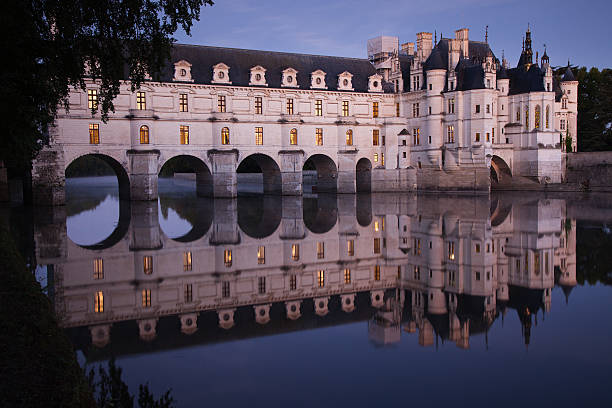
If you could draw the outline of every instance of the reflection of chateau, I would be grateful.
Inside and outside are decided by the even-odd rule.
[[[133,341],[138,332],[141,339],[171,346],[301,329],[368,319],[371,340],[383,344],[398,341],[402,332],[417,332],[420,345],[432,345],[437,335],[467,349],[471,335],[486,331],[498,315],[509,308],[518,310],[528,342],[532,316],[542,309],[549,312],[556,271],[560,272],[559,283],[565,287],[575,286],[575,225],[564,219],[565,205],[562,200],[527,200],[511,203],[480,198],[393,196],[331,196],[314,199],[268,197],[198,201],[198,217],[189,215],[187,206],[175,201],[172,208],[190,221],[194,228],[182,238],[168,239],[159,226],[157,203],[139,203],[123,208],[116,231],[103,243],[85,248],[74,244],[65,236],[65,216],[55,207],[51,223],[38,225],[35,232],[38,263],[51,265],[54,301],[62,322],[85,345],[91,341],[98,346]]]

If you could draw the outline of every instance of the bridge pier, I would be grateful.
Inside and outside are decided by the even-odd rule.
[[[281,176],[281,191],[282,195],[302,195],[303,191],[302,182],[302,169],[304,152],[301,150],[296,151],[283,151],[279,152]]]
[[[228,150],[220,150],[215,149],[207,151],[212,167],[212,193],[215,198],[233,198],[237,197],[237,166],[238,152],[236,149]]]
[[[157,202],[145,201],[131,203],[130,208],[130,213],[131,217],[130,222],[131,231],[129,245],[130,250],[134,251],[147,250],[154,250],[162,248],[158,210]]]
[[[351,194],[356,193],[356,164],[355,157],[357,153],[357,150],[347,150],[338,152],[338,169],[337,192],[341,194]]]
[[[34,205],[43,206],[56,206],[65,204],[65,162],[63,150],[59,148],[54,148],[46,147],[41,150],[32,164],[32,197]]]
[[[305,237],[305,233],[303,217],[303,202],[302,197],[294,196],[288,196],[286,197],[282,197],[282,214],[280,235],[281,239],[289,239],[293,240],[298,239],[302,239]]]
[[[130,199],[134,201],[148,201],[157,200],[158,196],[158,173],[157,171],[160,152],[157,150],[129,150],[127,153],[129,165],[129,194],[125,191],[128,187],[127,183],[122,182],[120,173],[118,174],[119,182],[119,193],[120,199]]]

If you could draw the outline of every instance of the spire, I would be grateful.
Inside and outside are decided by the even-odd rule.
[[[434,47],[437,43],[437,30],[435,30],[434,45]]]
[[[486,25],[485,30],[485,43],[489,44],[488,43],[488,25]]]

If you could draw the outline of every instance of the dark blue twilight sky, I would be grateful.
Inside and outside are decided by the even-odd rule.
[[[494,52],[501,60],[502,49],[511,66],[515,66],[521,51],[522,38],[529,22],[531,26],[534,51],[542,52],[546,43],[552,65],[565,65],[569,57],[571,64],[612,68],[612,46],[609,38],[612,33],[612,0],[410,0],[406,1],[388,0],[313,0],[307,1],[281,0],[216,0],[215,6],[202,8],[201,21],[195,24],[190,38],[181,33],[176,34],[178,42],[229,47],[366,58],[366,40],[379,35],[398,35],[400,42],[415,41],[416,33],[422,31],[442,33],[446,37],[454,36],[454,30],[463,27],[470,28],[470,39],[484,41],[485,25],[489,25],[489,42]]]

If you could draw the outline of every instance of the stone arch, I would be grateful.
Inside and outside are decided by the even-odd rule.
[[[364,157],[357,161],[356,166],[356,191],[359,193],[371,192],[372,165],[371,161]]]
[[[312,193],[325,192],[337,192],[337,183],[338,173],[337,166],[333,159],[326,155],[322,154],[313,154],[304,162],[303,169],[303,185],[312,186]],[[312,174],[314,170],[316,175]]]
[[[238,165],[236,172],[244,174],[250,174],[250,176],[241,176],[239,180],[239,191],[250,193],[256,193],[261,192],[261,188],[257,188],[257,185],[263,185],[263,194],[282,194],[282,181],[280,168],[277,162],[270,156],[260,153],[254,153],[242,159]],[[253,175],[261,172],[261,180]]]
[[[508,182],[512,177],[512,172],[509,166],[501,157],[494,155],[491,159],[491,167],[490,165],[491,173],[491,179],[492,183],[497,184]]]
[[[212,198],[203,198],[195,200],[192,196],[176,195],[171,194],[169,195],[160,195],[159,202],[162,217],[168,218],[168,210],[171,209],[178,214],[179,217],[187,221],[192,227],[180,236],[170,237],[165,230],[160,219],[160,229],[168,239],[183,243],[195,242],[204,237],[209,230],[213,222],[213,217],[214,211]]]
[[[196,189],[196,194],[199,196],[212,196],[213,192],[213,187],[212,174],[207,164],[201,159],[196,156],[181,154],[167,158],[164,162],[160,161],[158,170],[159,176],[163,177],[164,176],[174,175],[174,173],[195,173]]]
[[[496,199],[491,199],[490,204],[490,216],[491,226],[496,227],[502,224],[507,218],[512,208],[512,204],[504,204],[500,198],[494,198]]]
[[[97,243],[85,245],[77,243],[68,234],[68,238],[76,245],[82,248],[90,250],[102,250],[111,248],[120,242],[125,237],[128,232],[131,221],[131,202],[128,200],[120,200],[119,205],[119,216],[117,224],[109,236]]]
[[[258,195],[256,196],[239,196],[237,200],[237,211],[238,225],[241,231],[251,238],[259,239],[267,237],[273,234],[278,228],[281,222],[282,214],[282,197],[274,195]]]
[[[69,167],[76,165],[77,162],[87,157],[93,157],[102,161],[108,165],[113,171],[117,178],[119,191],[119,196],[120,200],[130,200],[130,178],[127,169],[115,158],[109,155],[97,153],[88,153],[76,157],[67,163],[65,170],[65,173],[69,172]]]

